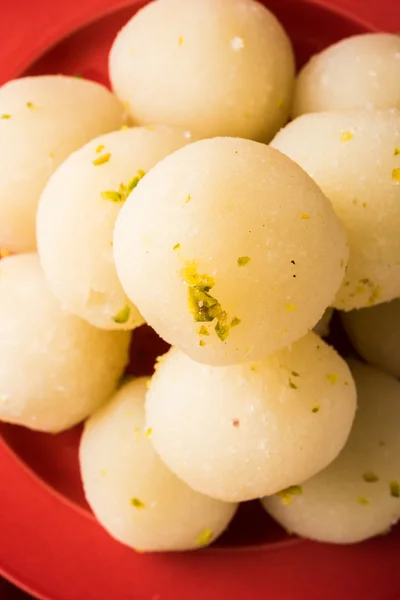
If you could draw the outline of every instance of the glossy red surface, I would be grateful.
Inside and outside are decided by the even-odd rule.
[[[230,529],[213,548],[193,553],[161,555],[137,554],[112,540],[95,521],[84,499],[79,473],[77,455],[80,427],[56,436],[36,433],[17,427],[2,424],[0,431],[0,573],[38,597],[55,600],[201,600],[208,598],[219,600],[340,600],[400,600],[400,527],[396,528],[390,535],[354,546],[343,547],[312,543],[289,537],[265,515],[257,502],[243,504]],[[107,84],[106,63],[108,49],[117,31],[144,2],[129,0],[72,0],[65,2],[19,0],[2,12],[0,23],[0,83],[23,73],[77,73]],[[293,40],[299,66],[313,53],[343,37],[364,31],[400,29],[400,10],[397,0],[334,0],[324,1],[266,0],[266,4],[280,18]],[[135,336],[132,350],[134,373],[148,373],[155,356],[167,348],[149,328],[142,328]]]

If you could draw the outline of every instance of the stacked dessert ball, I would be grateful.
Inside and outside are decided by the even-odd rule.
[[[86,419],[79,452],[85,496],[100,522],[113,537],[139,551],[185,550],[207,546],[227,528],[240,502],[260,498],[265,509],[288,530],[317,540],[350,543],[382,533],[400,518],[400,447],[396,426],[400,413],[400,340],[395,323],[400,311],[400,38],[382,33],[346,39],[311,59],[295,81],[292,45],[277,19],[255,0],[161,0],[147,4],[119,33],[110,52],[110,76],[115,95],[95,83],[63,76],[30,77],[11,82],[0,88],[0,242],[3,259],[0,265],[0,420],[55,433]],[[122,380],[133,330],[146,323],[173,347],[159,359],[153,377]],[[342,311],[342,321],[359,355],[374,366],[352,359],[347,363],[325,340],[334,308]]]

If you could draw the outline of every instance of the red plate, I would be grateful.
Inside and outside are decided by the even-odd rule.
[[[39,434],[17,427],[2,425],[0,429],[0,573],[37,597],[54,600],[209,600],[400,600],[400,526],[389,535],[362,544],[344,547],[314,543],[289,537],[265,515],[256,502],[243,504],[232,526],[215,547],[202,551],[184,554],[144,555],[135,553],[111,539],[95,521],[83,497],[77,459],[79,428],[57,436]],[[52,0],[21,0],[7,3],[0,17],[0,83],[25,73],[77,73],[107,83],[106,60],[109,46],[117,31],[144,2],[132,0],[71,0],[67,2]],[[398,0],[331,0],[327,1],[267,0],[266,4],[276,13],[287,29],[294,43],[299,64],[303,63],[310,55],[342,37],[367,31],[400,30],[400,11]],[[148,330],[144,329],[139,334],[141,339],[139,355],[142,371],[147,369],[161,342]]]

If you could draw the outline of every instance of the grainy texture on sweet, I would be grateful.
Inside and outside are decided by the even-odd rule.
[[[143,323],[143,319],[133,304],[127,299],[115,271],[113,251],[113,230],[118,213],[129,195],[139,184],[145,175],[158,161],[185,144],[191,139],[181,130],[158,126],[151,129],[143,127],[117,131],[96,138],[69,156],[48,182],[40,200],[37,221],[38,248],[45,274],[53,292],[67,310],[85,319],[96,326],[107,329],[131,329]],[[108,155],[108,160],[99,164],[92,162]]]
[[[195,492],[168,470],[158,457],[153,449],[145,423],[144,400],[146,389],[146,379],[140,378],[125,384],[117,393],[110,403],[93,415],[86,423],[80,446],[80,465],[86,498],[99,521],[112,536],[124,544],[141,551],[173,551],[195,549],[209,544],[219,536],[227,526],[235,513],[237,505],[216,500]]]
[[[110,54],[110,76],[115,93],[125,102],[134,121],[139,124],[158,122],[188,128],[200,138],[228,135],[268,142],[287,120],[291,104],[294,80],[294,60],[290,40],[274,15],[259,3],[251,0],[169,0],[166,2],[151,2],[135,15],[117,36]]]
[[[262,361],[226,367],[214,367],[195,362],[177,349],[170,350],[159,364],[148,392],[146,404],[147,424],[152,430],[152,443],[164,462],[181,478],[198,491],[227,501],[242,501],[277,492],[290,486],[297,485],[327,466],[338,454],[347,440],[356,409],[356,395],[353,381],[347,365],[334,350],[313,333],[309,333],[296,343]],[[333,386],[327,379],[327,373],[334,373],[338,379]],[[317,403],[320,410],[314,411]]]
[[[347,38],[331,46],[312,58],[301,71],[296,81],[293,113],[295,117],[305,113],[335,110],[339,111],[355,109],[383,109],[400,108],[400,39],[398,35],[383,33],[370,33]]]
[[[148,174],[130,196],[119,214],[114,235],[114,254],[119,277],[128,296],[136,305],[145,319],[167,341],[180,347],[195,360],[215,365],[230,364],[261,358],[299,338],[315,325],[333,299],[343,279],[348,252],[344,231],[329,202],[312,180],[297,165],[275,150],[256,142],[231,138],[216,138],[193,143],[163,160]],[[199,326],[205,327],[209,335],[204,345],[199,344]],[[300,216],[304,211],[311,217],[305,220]]]
[[[374,307],[353,311],[346,313],[342,313],[342,321],[353,345],[360,355],[369,363],[396,377],[400,377],[400,298]]]
[[[358,397],[358,408],[354,424],[347,444],[336,460],[325,470],[302,484],[302,495],[293,496],[291,504],[284,504],[279,494],[262,500],[263,505],[270,514],[287,529],[301,536],[327,542],[344,543],[355,543],[385,532],[400,518],[400,439],[399,432],[400,410],[400,383],[393,378],[373,368],[354,361],[350,364],[356,384]]]
[[[345,113],[319,113],[303,115],[286,126],[272,141],[272,146],[283,152],[302,167],[316,182],[331,201],[334,209],[346,229],[350,250],[350,256],[345,278],[334,302],[335,307],[345,311],[374,305],[400,296],[400,183],[392,178],[393,169],[400,168],[400,156],[395,154],[395,150],[400,144],[400,113],[396,111],[361,111]],[[354,136],[342,142],[342,133],[350,130]]]
[[[91,81],[58,75],[27,77],[6,83],[0,90],[0,137],[0,245],[16,252],[33,251],[36,247],[35,225],[36,211],[40,195],[49,177],[69,154],[96,136],[119,128],[123,121],[124,109],[120,102],[104,87]],[[8,113],[11,118],[4,118]]]
[[[85,418],[105,402],[115,390],[128,360],[129,334],[125,332],[107,332],[95,328],[62,310],[48,288],[36,254],[23,254],[3,259],[0,264],[0,420],[26,426],[32,429],[51,432],[57,432],[71,427]]]

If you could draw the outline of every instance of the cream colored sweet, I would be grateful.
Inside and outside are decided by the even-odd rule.
[[[53,292],[66,310],[83,318],[97,327],[108,329],[132,329],[144,322],[140,314],[125,295],[116,273],[113,254],[113,233],[115,222],[120,210],[129,194],[139,183],[143,176],[162,158],[190,141],[191,135],[180,130],[158,126],[135,128],[113,132],[96,138],[69,156],[49,180],[40,200],[37,219],[37,233],[39,253],[46,277]]]
[[[334,350],[312,332],[296,343],[262,361],[226,367],[214,367],[195,362],[177,349],[170,350],[162,359],[152,380],[146,402],[147,426],[151,428],[153,445],[166,465],[193,489],[224,501],[243,501],[274,493],[281,489],[305,480],[324,468],[337,456],[347,440],[356,410],[356,395],[353,380],[347,365]]]
[[[373,368],[354,362],[351,366],[357,389],[359,406],[349,440],[338,458],[326,469],[308,481],[262,501],[265,508],[275,519],[287,529],[301,536],[324,542],[353,543],[387,532],[400,518],[400,439],[399,432],[400,410],[400,383],[393,378]]]
[[[291,105],[294,80],[294,59],[290,41],[276,17],[260,3],[249,0],[169,0],[149,3],[132,18],[119,33],[111,50],[109,62],[111,82],[116,93],[126,104],[134,122],[139,124],[160,123],[188,128],[201,139],[223,135],[236,136],[268,142],[287,120]]]
[[[46,76],[27,77],[6,83],[0,90],[0,246],[15,252],[24,252],[36,249],[35,224],[36,211],[40,195],[48,179],[60,163],[72,152],[96,136],[119,128],[123,121],[124,109],[119,101],[104,87],[96,83],[72,77],[50,75]]]
[[[102,331],[63,311],[49,290],[36,254],[21,254],[2,260],[0,264],[0,420],[47,432],[58,432],[71,427],[85,418],[105,402],[115,390],[127,362],[130,337],[128,333]]]
[[[386,33],[368,33],[347,38],[336,43],[310,59],[301,71],[296,81],[293,110],[292,115],[297,118],[300,114],[324,111],[343,111],[355,109],[383,109],[400,108],[400,39],[398,35]]]
[[[341,315],[345,329],[354,347],[361,356],[369,363],[396,377],[400,377],[400,298],[390,302],[381,304],[375,307],[352,311]]]
[[[146,320],[165,340],[179,347],[195,360],[216,365],[230,364],[261,358],[299,338],[314,326],[332,300],[343,278],[348,252],[343,229],[329,202],[311,179],[294,163],[268,146],[251,141],[231,138],[217,138],[193,143],[161,161],[144,179],[125,204],[118,217],[114,237],[114,254],[119,277],[128,296]]]
[[[346,230],[350,249],[350,256],[344,281],[334,303],[335,307],[346,311],[373,305],[393,299],[400,296],[400,238],[399,234],[400,212],[400,113],[365,111],[349,113],[319,113],[303,115],[285,127],[272,142],[272,146],[285,153],[309,174],[327,195]]]
[[[94,414],[86,423],[80,446],[80,466],[86,498],[99,521],[112,537],[139,551],[173,551],[194,549],[209,545],[224,531],[235,513],[237,505],[216,500],[196,492],[170,472],[157,456],[151,444],[151,431],[145,427],[144,401],[146,388],[146,379],[140,378],[129,382],[120,389],[109,404]]]

